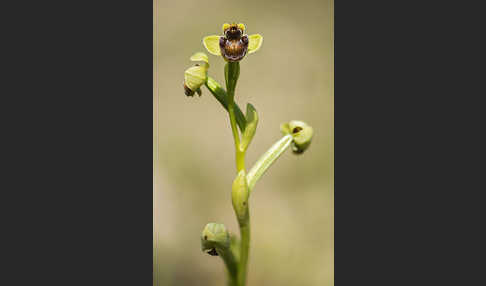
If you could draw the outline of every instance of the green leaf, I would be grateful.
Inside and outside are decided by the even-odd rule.
[[[246,151],[253,138],[257,128],[258,120],[258,115],[256,109],[249,102],[247,105],[246,120],[247,124],[242,136],[241,146],[240,147],[242,152]]]
[[[263,42],[263,37],[259,34],[254,34],[249,36],[248,54],[251,54],[259,50]]]
[[[221,54],[219,43],[220,36],[214,35],[210,35],[212,36],[208,36],[203,39],[203,44],[209,53],[214,54],[212,55],[220,56]]]

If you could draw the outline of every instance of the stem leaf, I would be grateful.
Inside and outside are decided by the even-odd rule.
[[[242,152],[246,151],[254,136],[256,132],[257,127],[259,118],[256,110],[252,104],[248,103],[247,106],[246,116],[246,120],[247,124],[242,136],[241,146],[240,147]]]

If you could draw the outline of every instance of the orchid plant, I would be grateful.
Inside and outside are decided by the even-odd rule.
[[[221,257],[226,266],[228,275],[228,286],[244,286],[246,281],[250,242],[250,231],[249,198],[254,188],[256,183],[281,154],[290,146],[294,154],[301,154],[309,147],[313,134],[313,128],[304,122],[295,120],[281,124],[280,130],[283,134],[282,138],[275,143],[261,156],[247,173],[245,163],[245,154],[255,134],[258,123],[258,114],[254,106],[248,102],[245,115],[235,101],[235,91],[240,72],[239,62],[244,59],[246,55],[254,53],[261,48],[264,39],[260,34],[247,35],[245,24],[229,24],[225,23],[222,28],[223,34],[208,36],[203,39],[203,44],[210,54],[222,57],[226,62],[224,70],[226,90],[217,81],[208,76],[209,62],[208,56],[204,53],[198,52],[191,56],[190,61],[199,62],[185,71],[184,89],[186,96],[192,96],[196,93],[201,97],[203,84],[223,107],[228,111],[234,142],[236,165],[236,177],[233,182],[231,195],[233,206],[240,229],[240,238],[229,232],[223,224],[215,223],[207,224],[201,234],[201,246],[203,251],[210,255]]]

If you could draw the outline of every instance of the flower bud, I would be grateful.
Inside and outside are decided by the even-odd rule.
[[[200,87],[207,82],[207,71],[209,67],[208,58],[206,54],[199,52],[189,58],[193,61],[203,61],[202,65],[196,64],[185,71],[184,78],[184,91],[187,96],[193,96],[196,91],[200,97],[201,91]]]
[[[207,69],[201,66],[197,65],[186,70],[184,76],[185,76],[184,85],[184,89],[186,96],[193,96],[196,91],[199,95],[201,95],[201,92],[200,87],[206,82],[207,78]]]
[[[232,204],[239,222],[241,224],[246,222],[248,218],[248,204],[249,192],[247,182],[245,170],[241,170],[238,174],[233,183],[232,188]]]
[[[203,251],[213,256],[219,256],[218,251],[227,251],[230,247],[230,237],[228,232],[223,224],[215,223],[208,223],[202,232],[201,237],[201,247]]]
[[[282,133],[292,135],[293,139],[292,144],[292,150],[294,154],[300,154],[304,152],[309,146],[311,142],[313,135],[313,128],[302,121],[293,120],[288,123],[285,123],[280,126]]]

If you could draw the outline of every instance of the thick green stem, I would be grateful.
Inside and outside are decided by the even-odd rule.
[[[235,104],[234,100],[236,84],[239,76],[239,62],[228,62],[225,67],[225,76],[227,91],[228,105],[228,109],[233,136],[235,144],[235,151],[236,163],[237,173],[245,169],[245,152],[241,150],[239,133],[236,127]]]
[[[217,250],[218,254],[220,255],[224,262],[226,266],[228,271],[228,275],[229,279],[228,284],[230,286],[238,286],[237,282],[238,264],[232,252],[229,249],[225,251],[221,251]]]
[[[235,106],[234,98],[235,96],[235,89],[239,74],[240,69],[239,62],[228,62],[225,66],[225,77],[227,90],[228,108],[231,126],[235,143],[236,163],[237,173],[244,172],[245,170],[245,150],[241,149],[240,138],[236,127]],[[247,201],[245,206],[246,210],[246,215],[243,219],[239,218],[238,220],[240,229],[240,234],[241,238],[240,243],[240,257],[238,267],[237,276],[238,286],[246,286],[246,279],[248,258],[250,238],[249,210],[248,203]],[[244,177],[245,183],[245,188],[247,188],[246,181],[247,181],[246,176]]]
[[[246,280],[249,251],[250,243],[250,229],[249,214],[246,222],[242,224],[240,222],[240,233],[241,237],[240,252],[240,260],[238,266],[238,286],[245,286]]]
[[[223,248],[219,247],[215,249],[220,257],[221,257],[225,264],[227,269],[229,278],[229,283],[227,284],[237,286],[237,276],[239,264],[238,264],[237,260],[234,255],[230,248]]]

